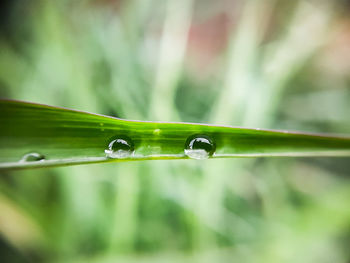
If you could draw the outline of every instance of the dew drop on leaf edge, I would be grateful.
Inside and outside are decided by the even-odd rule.
[[[28,153],[24,155],[23,156],[20,160],[20,162],[32,162],[41,161],[45,160],[45,156],[39,153],[35,152],[30,152],[32,153]]]
[[[114,137],[114,138],[108,145],[108,149],[105,150],[105,153],[108,158],[117,159],[121,159],[131,157],[134,152],[134,145],[132,141],[129,137],[125,136],[122,136],[118,137]]]
[[[184,151],[187,156],[193,159],[207,159],[211,156],[212,156],[215,151],[215,144],[211,138],[209,136],[205,135],[201,135],[197,134],[198,135],[193,135],[188,138],[186,142]]]

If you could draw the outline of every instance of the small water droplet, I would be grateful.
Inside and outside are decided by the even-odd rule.
[[[36,152],[26,153],[21,159],[20,162],[30,162],[41,161],[45,160],[45,156],[39,153]]]
[[[193,135],[188,138],[186,142],[185,149],[184,151],[187,156],[194,159],[206,159],[208,158],[214,153],[215,149],[215,144],[210,137],[209,137],[205,135]]]
[[[105,150],[106,156],[109,158],[116,158],[121,159],[130,157],[134,152],[134,145],[132,141],[129,137],[125,136],[121,136],[123,137],[118,137],[110,142],[108,146],[108,149]]]
[[[155,129],[154,131],[153,129],[153,134],[158,136],[159,134],[160,136],[161,130],[159,129]]]

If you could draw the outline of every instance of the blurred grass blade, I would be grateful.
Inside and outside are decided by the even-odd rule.
[[[212,158],[229,157],[291,156],[350,156],[350,138],[278,131],[263,130],[185,123],[169,123],[130,121],[72,110],[18,101],[0,100],[0,119],[1,123],[0,138],[0,168],[7,169],[56,166],[89,163],[147,159],[179,159],[193,157],[190,153],[184,154],[190,138],[197,135],[204,140],[208,140],[213,143],[212,147],[206,148],[205,144],[196,144],[202,145]],[[127,155],[123,152],[111,158],[107,158],[109,143],[120,138],[122,150],[129,146],[124,142],[127,141],[132,149],[131,154]]]

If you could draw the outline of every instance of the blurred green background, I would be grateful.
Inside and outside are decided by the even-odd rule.
[[[350,3],[346,1],[297,0],[293,1],[269,0],[250,1],[236,0],[120,0],[62,1],[44,0],[8,0],[1,3],[0,68],[0,97],[61,106],[130,119],[168,121],[187,121],[253,127],[350,134]],[[0,173],[0,262],[318,262],[350,262],[350,158],[259,158],[255,159],[154,161],[91,165]]]

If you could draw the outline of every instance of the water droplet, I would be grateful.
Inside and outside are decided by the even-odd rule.
[[[184,151],[187,156],[194,159],[206,159],[208,158],[214,153],[215,149],[215,143],[208,136],[204,135],[193,135],[188,138],[186,142],[185,149]]]
[[[45,160],[45,156],[39,153],[36,152],[26,153],[21,159],[20,162],[30,162],[41,161]]]
[[[130,157],[134,152],[134,145],[132,141],[129,137],[125,136],[123,136],[115,139],[110,142],[108,146],[108,149],[105,150],[106,156],[109,158],[116,158],[121,159]]]
[[[154,129],[153,132],[153,134],[158,136],[159,134],[160,136],[161,130],[159,129]]]

